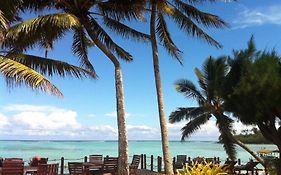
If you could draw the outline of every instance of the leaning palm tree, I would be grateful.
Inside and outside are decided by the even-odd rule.
[[[154,70],[154,74],[157,94],[159,117],[161,130],[162,142],[163,155],[164,159],[165,171],[168,175],[173,173],[171,163],[170,155],[169,151],[168,132],[164,110],[164,99],[163,95],[160,75],[160,71],[157,40],[156,36],[158,36],[158,42],[161,43],[168,52],[171,57],[175,58],[181,65],[182,63],[181,51],[178,48],[173,41],[168,29],[165,17],[169,17],[180,29],[189,35],[205,40],[208,43],[217,47],[221,47],[221,45],[211,37],[201,28],[197,25],[199,24],[207,28],[221,28],[226,26],[225,22],[215,15],[203,12],[196,8],[193,3],[196,3],[196,1],[192,1],[186,2],[179,0],[168,1],[164,0],[159,1],[155,0],[149,0],[150,23],[150,28],[151,42],[153,62]]]
[[[224,106],[224,101],[222,95],[223,94],[225,78],[228,72],[228,67],[225,63],[226,58],[222,57],[217,59],[211,57],[204,62],[203,72],[196,68],[195,71],[201,90],[198,89],[191,81],[183,79],[179,80],[175,83],[177,91],[181,93],[188,98],[192,98],[196,100],[198,104],[198,107],[180,107],[175,111],[171,113],[169,120],[172,123],[183,121],[189,121],[182,129],[182,140],[186,139],[192,134],[197,131],[200,127],[206,123],[212,118],[216,119],[216,124],[219,130],[220,134],[220,138],[223,144],[225,150],[228,155],[232,160],[236,158],[235,144],[237,144],[248,152],[261,163],[264,164],[264,161],[254,152],[244,144],[240,141],[235,138],[232,133],[233,129],[233,119],[224,114],[225,111]]]
[[[87,54],[88,46],[87,41],[89,41],[95,46],[99,48],[110,60],[114,64],[115,72],[116,99],[117,111],[118,137],[119,144],[118,146],[119,162],[118,174],[122,175],[126,175],[129,173],[128,166],[128,144],[125,113],[124,101],[123,84],[121,66],[118,58],[128,61],[132,61],[132,56],[120,46],[114,42],[100,22],[117,33],[126,38],[131,37],[140,40],[148,40],[149,36],[140,32],[136,31],[122,23],[122,20],[129,19],[137,19],[141,16],[135,12],[134,6],[125,0],[123,3],[112,1],[105,1],[75,0],[71,1],[67,0],[47,0],[43,1],[26,1],[23,6],[28,9],[39,10],[46,8],[52,8],[56,13],[42,15],[36,18],[28,20],[13,27],[7,35],[9,39],[5,44],[5,46],[16,45],[17,49],[22,50],[28,46],[31,48],[37,45],[41,45],[45,48],[52,48],[52,43],[56,40],[61,38],[65,33],[70,31],[74,33],[73,48],[73,52],[79,56],[84,66],[92,70],[94,69]],[[18,43],[18,42],[19,38],[23,41]]]
[[[20,8],[23,2],[20,0],[12,0],[10,1],[0,1],[0,46],[2,47],[0,50],[0,73],[3,74],[7,84],[9,87],[16,86],[24,84],[27,85],[33,89],[40,90],[50,93],[57,96],[63,96],[59,89],[48,80],[44,75],[52,76],[54,75],[58,75],[62,77],[69,76],[78,78],[82,78],[88,76],[95,78],[95,73],[79,67],[63,62],[52,59],[43,58],[38,56],[30,55],[26,54],[22,52],[16,52],[10,48],[14,47],[11,45],[7,49],[4,44],[8,42],[8,37],[6,37],[10,30],[14,26],[10,26],[11,24],[19,19],[18,15],[18,8]]]

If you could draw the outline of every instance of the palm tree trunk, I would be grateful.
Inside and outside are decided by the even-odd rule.
[[[173,174],[171,161],[170,156],[169,147],[168,132],[166,119],[164,111],[164,100],[162,90],[162,89],[159,66],[158,51],[155,33],[155,26],[156,10],[155,3],[152,3],[152,8],[150,24],[150,28],[151,42],[153,59],[154,71],[156,87],[158,104],[159,117],[161,130],[162,144],[163,155],[164,159],[165,173],[168,174]]]
[[[82,19],[79,19],[83,22],[82,23],[87,31],[92,40],[101,51],[111,60],[114,65],[115,69],[115,77],[116,97],[117,113],[118,135],[118,158],[119,156],[118,163],[118,175],[129,175],[128,156],[128,142],[126,125],[125,110],[124,96],[123,87],[123,82],[122,75],[121,66],[118,60],[117,59],[111,52],[97,37],[94,30],[92,29],[91,24],[87,18],[86,17]]]
[[[233,140],[233,142],[240,146],[242,148],[250,154],[259,162],[264,166],[265,166],[265,164],[264,160],[260,157],[245,144],[237,139],[230,133],[229,132],[227,133],[229,138]]]

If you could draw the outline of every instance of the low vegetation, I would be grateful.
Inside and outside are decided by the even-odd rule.
[[[226,167],[223,165],[218,165],[211,162],[209,163],[204,162],[204,163],[193,162],[192,165],[190,165],[186,164],[182,169],[177,170],[177,174],[182,175],[224,175],[228,174],[228,172],[227,167]]]

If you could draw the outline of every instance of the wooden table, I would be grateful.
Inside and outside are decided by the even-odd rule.
[[[37,173],[37,169],[39,169],[37,167],[29,166],[24,166],[24,174],[32,174]]]
[[[83,165],[85,168],[85,169],[89,170],[90,174],[95,174],[101,171],[101,170],[103,166],[103,161],[98,161],[94,162],[84,162]]]

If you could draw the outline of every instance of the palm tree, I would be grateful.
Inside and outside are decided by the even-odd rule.
[[[194,7],[192,3],[197,3],[194,1],[184,2],[180,0],[167,1],[165,0],[151,0],[149,5],[152,9],[149,9],[150,15],[150,28],[151,42],[154,72],[155,81],[157,94],[158,106],[159,117],[161,130],[162,144],[163,153],[165,169],[166,174],[173,174],[171,163],[170,155],[169,151],[168,132],[165,114],[164,109],[164,99],[162,89],[160,74],[160,67],[159,62],[157,40],[156,36],[158,36],[159,41],[164,47],[168,51],[169,55],[176,59],[182,65],[181,51],[177,47],[173,41],[171,37],[166,23],[165,16],[171,18],[178,26],[182,30],[189,35],[191,35],[203,39],[208,42],[208,43],[217,47],[221,47],[221,45],[201,29],[197,24],[203,25],[204,27],[209,28],[213,27],[218,28],[224,27],[227,25],[219,17],[208,13],[203,12]]]
[[[42,91],[51,93],[51,94],[62,97],[63,95],[58,88],[51,83],[44,75],[52,76],[57,75],[62,76],[60,77],[70,76],[78,78],[82,78],[87,76],[96,77],[94,73],[82,68],[63,62],[51,59],[48,59],[37,56],[25,54],[25,53],[8,50],[5,49],[5,44],[8,40],[5,34],[10,33],[11,23],[19,19],[18,15],[17,17],[18,9],[22,5],[22,1],[18,0],[13,0],[9,1],[0,1],[0,45],[3,47],[0,51],[0,71],[4,76],[6,80],[8,87],[16,86],[20,85],[25,84],[34,89],[42,90]]]
[[[233,119],[232,119],[224,114],[225,111],[224,106],[224,101],[222,96],[224,88],[224,83],[229,69],[225,62],[226,58],[222,57],[217,59],[211,57],[206,60],[203,67],[203,72],[196,68],[195,71],[201,90],[198,89],[191,81],[183,79],[179,80],[175,83],[177,91],[181,93],[188,98],[192,98],[196,100],[198,104],[198,107],[180,107],[175,111],[171,113],[169,120],[172,123],[179,122],[185,120],[189,121],[182,129],[182,140],[187,138],[213,117],[216,119],[216,124],[218,128],[220,133],[220,137],[223,144],[226,152],[231,159],[235,159],[236,157],[235,144],[237,144],[247,151],[260,162],[264,165],[264,161],[254,152],[244,144],[240,141],[235,138],[232,133],[233,129]]]
[[[60,12],[59,13],[43,15],[33,19],[31,19],[15,26],[8,34],[9,42],[5,43],[7,46],[14,45],[21,50],[27,46],[32,47],[39,44],[39,45],[48,46],[47,48],[51,48],[52,42],[60,38],[66,31],[73,31],[74,35],[73,52],[79,56],[84,66],[92,70],[94,69],[87,55],[88,44],[85,44],[88,40],[101,50],[113,64],[115,69],[116,102],[117,108],[118,138],[119,143],[118,148],[119,157],[118,174],[123,175],[129,174],[128,165],[128,144],[126,124],[123,87],[121,65],[118,58],[120,58],[126,61],[132,61],[132,56],[120,46],[114,42],[99,22],[99,20],[102,21],[105,26],[126,38],[131,37],[137,40],[142,40],[147,41],[149,36],[140,32],[136,31],[122,23],[122,20],[129,19],[138,19],[140,16],[131,4],[127,0],[122,3],[118,1],[108,1],[104,2],[100,1],[82,0],[48,0],[44,1],[31,1],[33,3],[28,3],[30,1],[26,1],[25,7],[36,11],[46,8],[52,8]],[[26,42],[17,43],[19,38]],[[33,38],[28,40],[24,38]],[[42,39],[48,42],[42,42]]]

